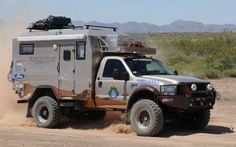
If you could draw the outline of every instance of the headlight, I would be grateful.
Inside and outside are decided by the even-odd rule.
[[[164,85],[162,86],[161,87],[161,94],[164,95],[176,95],[176,86],[174,85]]]
[[[213,85],[212,84],[208,84],[207,87],[207,88],[208,91],[212,91],[213,89]]]
[[[192,91],[196,91],[197,89],[197,85],[196,84],[192,84],[191,87],[191,88]]]

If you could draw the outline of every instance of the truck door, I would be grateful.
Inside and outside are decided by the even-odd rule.
[[[114,101],[125,101],[128,95],[127,94],[127,86],[128,82],[123,80],[117,80],[113,79],[113,71],[116,69],[118,69],[122,71],[122,72],[126,72],[126,68],[125,67],[121,61],[117,59],[108,59],[105,64],[102,72],[100,72],[98,78],[97,76],[96,85],[96,98],[101,98]]]
[[[59,73],[59,93],[61,97],[63,97],[70,96],[74,94],[74,88],[75,68],[75,55],[74,50],[75,52],[75,46],[73,45],[61,45],[60,48],[60,58],[58,67]]]

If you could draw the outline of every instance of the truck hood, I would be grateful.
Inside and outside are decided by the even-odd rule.
[[[188,83],[192,83],[197,82],[195,83],[202,82],[200,83],[205,83],[207,82],[200,79],[192,77],[183,76],[169,75],[153,75],[151,76],[143,76],[141,77],[147,79],[151,80],[155,80],[160,82],[164,84],[176,84],[184,82]]]

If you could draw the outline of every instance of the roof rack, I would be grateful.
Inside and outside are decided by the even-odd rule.
[[[117,27],[103,26],[96,25],[92,25],[76,26],[72,24],[71,18],[69,18],[62,16],[54,16],[50,15],[48,18],[36,21],[36,22],[30,24],[30,25],[26,28],[30,30],[30,33],[33,30],[44,30],[46,31],[54,29],[74,29],[79,28],[83,29],[85,26],[85,29],[89,29],[90,27],[97,28],[101,28],[112,29],[116,32],[118,28]]]
[[[83,25],[87,28],[85,29],[89,29],[91,27],[96,28],[100,28],[113,29],[114,32],[116,32],[118,28],[116,27],[103,26],[95,25]]]

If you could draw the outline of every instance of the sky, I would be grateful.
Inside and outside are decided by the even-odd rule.
[[[206,24],[224,24],[228,23],[232,24],[236,24],[236,0],[0,0],[0,19],[8,22],[21,21],[25,21],[30,22],[39,19],[47,17],[49,15],[60,15],[70,17],[74,20],[91,21],[96,21],[108,23],[113,22],[118,22],[122,23],[130,21],[145,22],[154,24],[159,25],[169,24],[176,20],[182,20],[197,21],[202,22]]]

